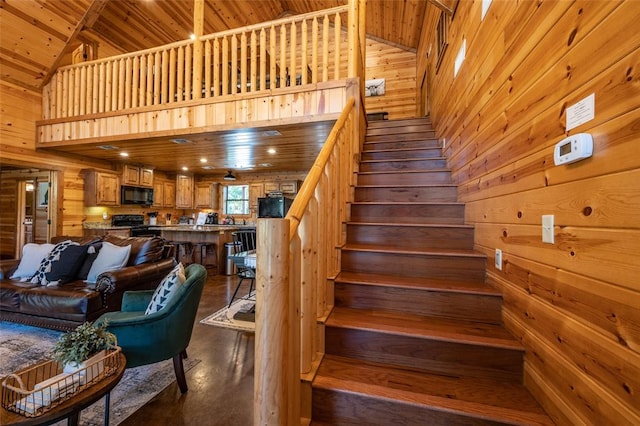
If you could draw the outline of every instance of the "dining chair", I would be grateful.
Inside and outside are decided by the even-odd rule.
[[[255,228],[250,230],[241,230],[233,232],[232,236],[234,244],[234,249],[236,253],[241,252],[255,250],[256,248],[256,232]],[[248,296],[250,296],[253,290],[255,280],[256,272],[254,268],[245,266],[238,266],[237,269],[238,282],[235,290],[230,300],[228,307],[230,307],[233,302],[236,298],[238,292],[244,280],[249,280],[250,286]]]

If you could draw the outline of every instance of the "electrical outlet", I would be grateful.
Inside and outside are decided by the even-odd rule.
[[[495,252],[495,268],[499,270],[502,270],[502,250],[500,249],[496,249]]]
[[[542,242],[545,243],[554,244],[554,215],[542,215]]]

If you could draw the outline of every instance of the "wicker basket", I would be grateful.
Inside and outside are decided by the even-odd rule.
[[[8,410],[27,417],[35,417],[43,414],[108,376],[116,372],[120,366],[121,359],[120,355],[121,349],[117,346],[115,349],[104,351],[92,357],[75,370],[69,371],[56,361],[50,360],[31,366],[5,377],[2,382],[2,407]]]

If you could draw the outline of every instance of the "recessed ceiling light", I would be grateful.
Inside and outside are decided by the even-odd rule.
[[[272,148],[270,148],[266,151],[270,154],[276,154],[277,150],[276,152],[276,149]]]
[[[188,167],[187,166],[183,166],[182,169],[183,171],[187,171],[188,169]]]
[[[119,148],[119,147],[111,145],[102,145],[98,146],[99,149],[108,150],[118,150]]]
[[[205,165],[207,166],[202,166],[202,169],[207,170],[212,170],[216,167],[209,165]]]
[[[171,139],[170,141],[176,144],[187,144],[193,142],[187,139],[182,138],[178,138],[176,139]]]
[[[190,38],[191,40],[195,40],[196,39],[196,35],[192,33],[191,35],[190,33]]]
[[[128,157],[130,155],[126,152],[120,152],[120,156],[124,157]]]
[[[201,158],[200,161],[202,163],[206,163],[207,161],[207,159],[205,158]]]
[[[275,130],[267,130],[263,132],[264,137],[265,136],[280,136],[281,134],[279,131]]]

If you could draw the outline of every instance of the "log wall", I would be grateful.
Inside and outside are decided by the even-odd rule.
[[[503,319],[508,327],[526,346],[525,383],[558,424],[640,424],[640,215],[640,149],[640,34],[637,30],[640,3],[634,1],[518,2],[493,1],[483,22],[480,2],[460,2],[451,23],[446,54],[436,73],[434,54],[428,58],[438,14],[428,14],[419,53],[418,76],[429,68],[431,117],[442,141],[459,190],[459,200],[467,204],[466,221],[476,226],[475,246],[489,258],[487,280],[504,293]],[[553,146],[567,135],[590,132],[594,139],[594,157],[571,165],[553,166]],[[569,131],[565,130],[566,108],[595,93],[595,118]],[[541,218],[543,214],[555,214],[555,244],[541,243]],[[467,54],[457,77],[453,77],[454,60],[464,37]],[[492,267],[495,248],[503,250],[503,270]]]

